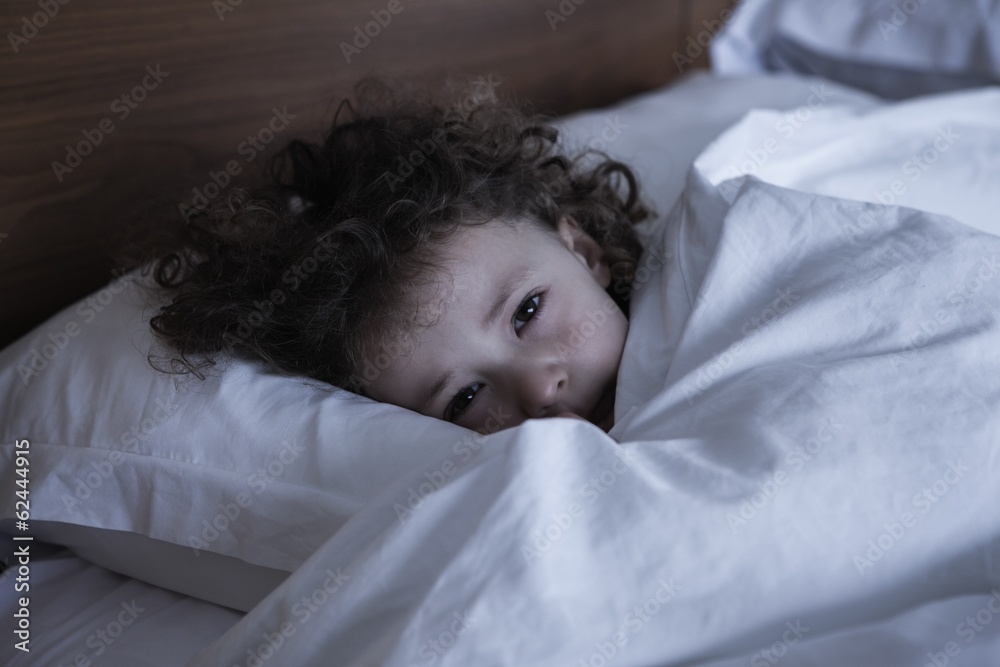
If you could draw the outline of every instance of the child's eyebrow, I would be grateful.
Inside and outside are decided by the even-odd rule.
[[[428,394],[422,402],[418,411],[424,413],[428,412],[431,405],[437,397],[452,380],[456,373],[454,369],[444,373],[431,387]]]
[[[519,270],[511,272],[501,284],[491,307],[486,313],[481,325],[483,332],[487,331],[494,325],[497,318],[501,315],[514,292],[516,288],[530,276],[531,272],[529,267],[523,266]]]

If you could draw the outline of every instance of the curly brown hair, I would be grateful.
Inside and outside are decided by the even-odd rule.
[[[153,364],[165,372],[202,374],[222,354],[259,361],[272,371],[309,378],[361,393],[359,371],[362,361],[390,337],[414,326],[414,286],[429,284],[435,272],[435,250],[461,227],[497,219],[528,219],[554,228],[561,216],[570,215],[604,248],[613,278],[607,291],[626,314],[631,283],[641,248],[632,226],[651,214],[640,200],[636,178],[627,166],[595,151],[566,155],[550,119],[500,100],[482,79],[460,88],[448,99],[402,99],[383,83],[368,79],[355,87],[355,102],[342,102],[321,145],[293,140],[270,161],[271,185],[232,191],[146,244],[143,263],[170,299],[149,322],[152,329],[172,351],[167,364]]]

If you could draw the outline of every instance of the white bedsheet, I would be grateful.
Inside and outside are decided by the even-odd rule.
[[[614,440],[589,424],[566,420],[537,420],[484,439],[458,441],[443,459],[401,478],[355,517],[256,609],[188,664],[196,666],[271,664],[295,665],[565,665],[784,664],[924,665],[937,654],[978,665],[1000,653],[1000,623],[984,623],[966,643],[965,616],[1000,612],[1000,429],[1000,239],[936,215],[796,192],[751,179],[718,190],[693,171],[685,198],[646,257],[649,274],[641,274],[620,379]],[[871,213],[879,217],[863,234],[844,234],[845,226]]]
[[[201,648],[225,631],[242,617],[242,613],[165,590],[109,572],[72,555],[66,549],[35,542],[30,543],[31,562],[28,578],[30,601],[31,638],[29,653],[16,649],[11,634],[6,633],[0,649],[0,664],[10,667],[176,667],[183,664]],[[13,582],[19,576],[15,566],[0,575],[0,612],[5,620],[4,629],[13,629],[13,614],[19,608]]]
[[[754,110],[724,132],[696,159],[699,168],[713,185],[745,174],[792,189],[886,205],[901,205],[950,216],[974,227],[999,235],[1000,177],[1000,87],[929,96],[883,106],[846,105],[823,83],[815,85],[810,104],[791,110]],[[870,226],[868,219],[854,222],[853,229],[862,232]]]
[[[413,471],[379,496],[241,623],[240,614],[126,579],[68,557],[39,561],[32,574],[36,648],[29,656],[4,646],[0,664],[65,666],[82,653],[94,665],[324,665],[702,665],[995,665],[1000,652],[1000,524],[998,472],[1000,393],[997,240],[923,214],[794,194],[757,183],[712,190],[772,135],[783,114],[760,112],[728,132],[698,160],[707,178],[694,178],[686,198],[644,263],[619,389],[617,443],[587,424],[562,420],[535,421],[510,432],[454,442],[445,457]],[[876,110],[817,109],[753,174],[801,190],[864,199],[903,173],[904,161],[925,148],[939,124],[959,113],[961,139],[902,193],[903,203],[950,214],[981,229],[999,229],[1000,192],[979,177],[997,168],[996,90]],[[94,633],[112,621],[134,597],[143,609],[133,626],[99,655]],[[677,187],[661,191],[646,179],[657,202],[673,200]],[[14,609],[10,595],[0,598],[0,613]]]

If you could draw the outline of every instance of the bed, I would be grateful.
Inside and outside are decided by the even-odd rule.
[[[9,50],[3,61],[5,151],[0,238],[0,376],[3,563],[0,604],[8,631],[0,655],[9,665],[700,665],[991,665],[1000,653],[1000,283],[1000,10],[986,1],[934,4],[796,0],[584,2],[409,0],[396,2],[182,3],[135,8],[110,1],[8,8]],[[602,150],[633,165],[656,216],[639,227],[643,245],[611,433],[568,418],[539,420],[485,436],[332,388],[317,387],[237,361],[203,382],[158,376],[146,362],[154,345],[145,322],[157,306],[139,275],[120,271],[113,250],[149,208],[216,196],[237,176],[257,179],[268,150],[293,137],[317,138],[351,84],[371,73],[417,81],[469,75],[495,92],[527,98],[557,120],[567,147]]]

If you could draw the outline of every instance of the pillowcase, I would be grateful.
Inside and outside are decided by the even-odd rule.
[[[465,461],[489,440],[451,424],[303,380],[270,374],[253,363],[236,362],[206,379],[158,374],[146,360],[154,341],[147,322],[158,305],[145,289],[145,279],[132,272],[73,305],[0,352],[0,471],[7,488],[13,488],[17,441],[28,440],[31,501],[30,535],[69,547],[95,564],[175,591],[245,611],[254,606],[396,477],[446,453]],[[687,168],[707,143],[754,105],[797,106],[805,102],[815,81],[794,79],[721,81],[702,75],[607,109],[579,114],[561,123],[568,146],[597,148],[634,165],[655,208],[666,214],[680,193]],[[13,532],[14,494],[3,494],[0,505],[0,528]],[[838,101],[870,105],[868,96],[833,86],[831,93]],[[420,493],[430,492],[440,480],[428,478]]]
[[[16,441],[28,440],[32,535],[68,547],[92,562],[163,587],[238,609],[249,609],[361,508],[372,493],[440,448],[480,446],[463,428],[339,390],[269,373],[253,363],[237,362],[202,382],[193,377],[160,375],[146,360],[154,342],[147,322],[155,309],[142,277],[133,272],[61,312],[0,353],[0,409],[6,417],[0,454],[4,475],[12,489]],[[13,494],[4,494],[0,518],[14,518]]]
[[[882,103],[878,98],[851,88],[806,77],[749,76],[736,78],[721,78],[706,72],[694,72],[665,89],[644,94],[609,109],[585,111],[568,116],[560,123],[568,149],[596,149],[624,162],[633,169],[641,185],[641,196],[663,217],[672,209],[684,189],[688,169],[704,148],[751,109],[764,108],[797,110],[806,108],[814,100],[816,90],[821,86],[826,103],[867,110]]]
[[[990,0],[950,0],[946,3],[927,0],[831,0],[823,3],[810,0],[746,0],[710,46],[714,71],[728,75],[774,71],[816,75],[893,99],[1000,83],[1000,5]]]

